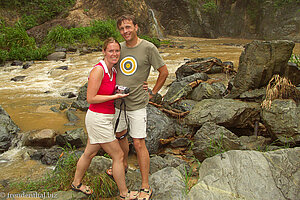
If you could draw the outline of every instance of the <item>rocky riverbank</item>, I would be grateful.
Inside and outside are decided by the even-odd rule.
[[[300,112],[299,103],[300,99],[299,90],[300,76],[299,66],[288,62],[294,46],[294,42],[286,41],[254,41],[246,45],[240,57],[240,64],[237,71],[232,67],[232,63],[224,62],[215,57],[191,59],[177,69],[176,78],[169,86],[167,93],[163,97],[158,95],[147,107],[148,118],[146,143],[151,155],[150,183],[155,192],[153,198],[161,200],[168,199],[224,199],[291,199],[295,200],[299,197],[300,141]],[[58,135],[52,130],[33,131],[28,133],[20,133],[18,128],[5,111],[1,107],[0,118],[1,152],[17,146],[25,147],[30,159],[36,159],[47,165],[55,165],[59,159],[63,147],[68,143],[79,148],[84,147],[86,140],[85,130],[81,127]],[[60,107],[67,111],[70,123],[75,123],[77,110],[86,111],[88,107],[86,100],[86,85],[81,87],[77,98],[70,104]],[[90,166],[90,172],[96,174],[102,172],[110,165],[111,161],[103,156],[101,151]],[[140,182],[140,177],[138,169],[130,169],[126,176],[128,185],[132,189],[138,189]],[[60,199],[82,199],[87,198],[78,193],[59,191],[56,196]],[[231,77],[231,82],[225,83],[216,77],[224,73]],[[281,78],[273,79],[275,75],[288,78],[291,82],[280,83]],[[197,178],[197,183],[192,186],[188,185],[190,177]],[[273,88],[277,89],[276,95],[269,95]],[[269,100],[268,106],[264,106],[264,100]],[[268,82],[274,80],[273,84]]]

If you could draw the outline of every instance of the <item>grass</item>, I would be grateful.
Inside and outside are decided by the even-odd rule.
[[[223,143],[223,133],[222,133],[220,138],[218,139],[211,139],[209,148],[208,149],[206,153],[207,157],[211,157],[225,152],[229,150],[227,149],[226,149]]]
[[[292,54],[289,60],[289,62],[290,62],[294,63],[298,65],[298,69],[300,66],[300,56],[295,54]]]
[[[10,186],[10,188],[26,192],[30,191],[43,192],[48,192],[67,191],[71,189],[70,186],[73,180],[76,169],[76,165],[79,158],[75,153],[75,149],[69,145],[63,149],[63,153],[61,157],[57,163],[54,170],[50,173],[40,180],[31,180],[29,179],[24,181],[12,183]],[[100,173],[96,175],[86,172],[86,173],[82,182],[85,184],[90,186],[94,191],[93,195],[90,196],[89,199],[98,199],[102,198],[115,196],[117,193],[117,187],[115,182],[109,177],[104,173]]]

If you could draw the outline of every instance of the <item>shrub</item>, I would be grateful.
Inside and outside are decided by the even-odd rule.
[[[46,37],[46,42],[54,45],[57,44],[61,45],[62,44],[72,44],[74,41],[74,39],[71,32],[67,29],[59,25],[50,30]]]
[[[0,63],[1,63],[5,62],[8,58],[9,57],[8,52],[9,51],[5,50],[0,49]]]
[[[156,47],[160,47],[160,40],[157,38],[152,38],[148,36],[147,36],[143,35],[145,36],[141,36],[139,37],[153,43]]]

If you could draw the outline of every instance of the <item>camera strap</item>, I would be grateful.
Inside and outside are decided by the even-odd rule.
[[[129,125],[127,116],[126,111],[126,104],[124,99],[122,97],[121,101],[118,118],[117,117],[114,130],[115,134],[119,123],[120,117],[122,111],[121,107],[122,109],[122,104],[124,108],[124,113],[125,119],[127,126],[127,133],[116,139],[120,139],[119,140],[124,138],[128,133],[129,131]]]

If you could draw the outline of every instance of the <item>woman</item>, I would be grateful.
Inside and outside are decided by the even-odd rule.
[[[113,66],[118,62],[120,55],[120,45],[118,41],[113,38],[108,38],[103,45],[103,49],[104,59],[99,62],[91,71],[89,76],[87,92],[87,101],[90,105],[89,109],[87,112],[85,121],[88,137],[87,145],[83,154],[78,161],[74,179],[71,185],[72,190],[85,193],[85,194],[89,195],[93,192],[88,186],[82,185],[81,181],[85,173],[91,162],[92,158],[96,155],[100,148],[103,148],[111,157],[113,161],[113,176],[120,192],[120,199],[130,200],[131,199],[136,199],[138,192],[128,190],[125,183],[125,171],[123,163],[123,158],[124,154],[120,146],[118,141],[115,137],[112,120],[113,121],[115,111],[114,104],[114,99],[122,98],[127,96],[130,94],[114,94],[116,82],[116,72]]]

